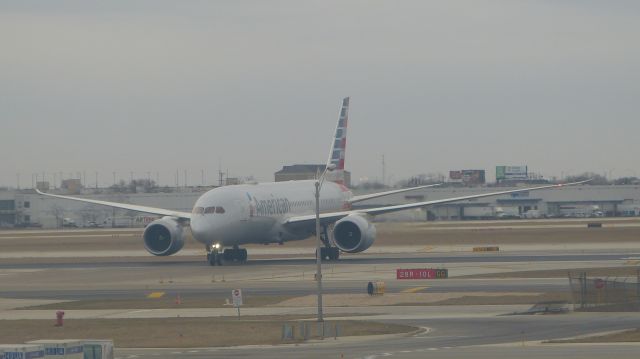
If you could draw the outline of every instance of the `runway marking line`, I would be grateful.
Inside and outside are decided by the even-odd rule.
[[[425,289],[427,289],[430,287],[426,286],[419,286],[421,287],[416,287],[410,288],[403,290],[402,289],[402,293],[416,293]]]
[[[165,294],[165,292],[152,292],[146,296],[148,297],[146,298],[153,299],[157,299],[163,297]]]

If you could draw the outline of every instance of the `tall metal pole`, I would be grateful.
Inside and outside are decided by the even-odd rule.
[[[319,202],[320,192],[320,187],[321,185],[320,180],[316,180],[315,185],[316,216],[316,263],[317,299],[317,322],[323,322],[323,316],[322,293],[322,283],[321,260],[322,262],[321,253],[321,243],[320,220],[319,216],[320,212],[320,206]]]

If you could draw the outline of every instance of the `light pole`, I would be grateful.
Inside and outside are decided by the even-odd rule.
[[[316,218],[316,270],[317,292],[317,321],[321,323],[324,321],[323,316],[322,293],[322,280],[321,263],[322,263],[321,248],[320,213],[320,191],[326,175],[327,171],[331,171],[335,168],[335,164],[328,164],[320,177],[315,182],[315,196],[316,212],[315,210]]]

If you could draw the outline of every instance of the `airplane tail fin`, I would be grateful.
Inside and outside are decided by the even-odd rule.
[[[343,100],[339,118],[334,135],[332,146],[327,166],[331,164],[335,166],[334,170],[327,173],[327,179],[345,185],[345,176],[344,172],[345,166],[346,142],[349,106],[350,98],[346,96]]]

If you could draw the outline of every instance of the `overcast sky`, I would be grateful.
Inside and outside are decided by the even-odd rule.
[[[19,172],[22,187],[30,186],[33,173],[45,174],[86,172],[87,181],[93,184],[97,170],[101,185],[111,185],[114,171],[120,179],[159,174],[161,184],[174,184],[177,169],[182,181],[187,169],[189,184],[200,184],[202,168],[208,183],[214,183],[219,164],[233,176],[253,176],[262,181],[273,181],[273,173],[287,163],[325,163],[342,96],[352,96],[346,165],[355,178],[381,178],[381,154],[385,154],[389,183],[416,174],[471,168],[485,169],[492,179],[496,165],[528,165],[530,170],[548,176],[593,171],[618,176],[640,175],[640,1],[421,1],[99,1],[0,1],[0,7],[0,184],[14,186]]]

